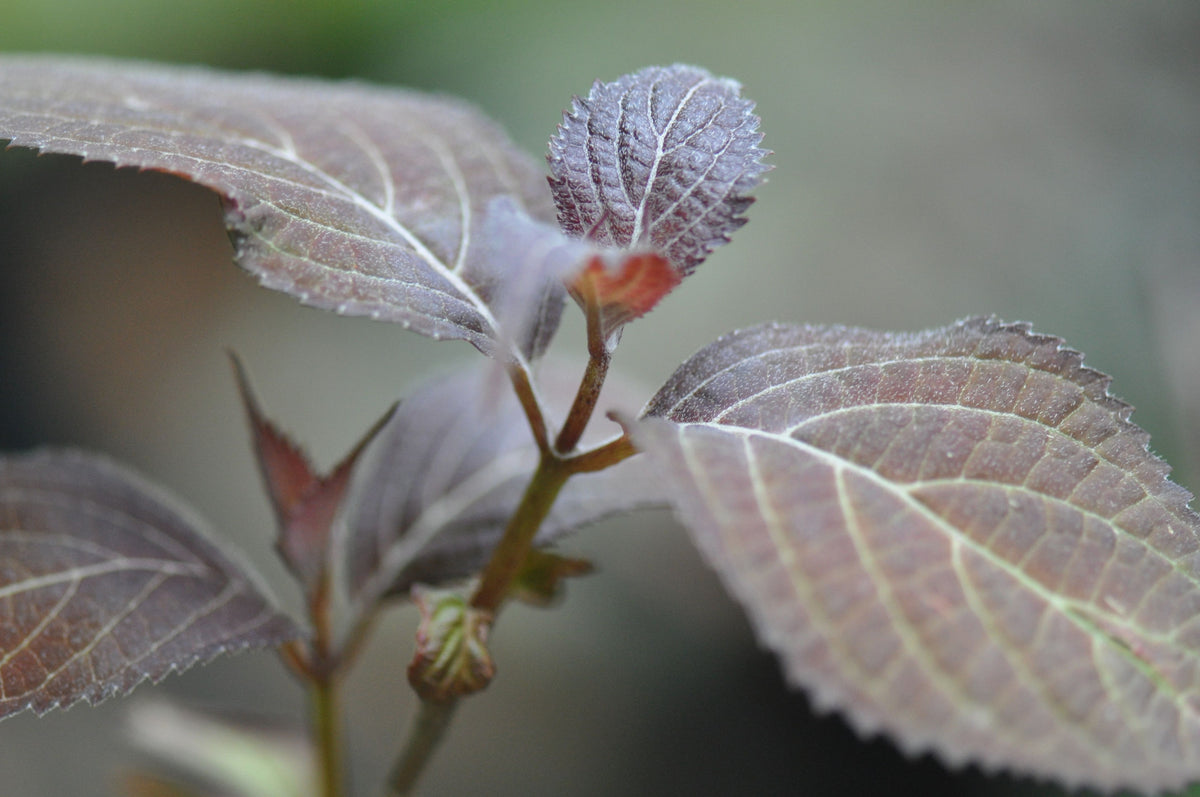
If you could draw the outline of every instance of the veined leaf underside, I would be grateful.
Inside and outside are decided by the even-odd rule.
[[[239,263],[268,286],[316,307],[396,322],[430,336],[464,339],[489,354],[499,341],[518,337],[500,330],[491,301],[495,286],[508,278],[480,249],[489,201],[505,195],[521,203],[534,218],[553,219],[548,193],[534,161],[516,150],[497,126],[463,102],[403,90],[256,75],[236,76],[208,70],[53,57],[9,56],[0,59],[0,137],[17,146],[177,174],[220,192]],[[539,353],[528,349],[511,353],[519,360]]]
[[[280,644],[299,635],[293,623],[277,609],[257,577],[217,548],[190,516],[136,476],[102,459],[73,452],[44,451],[0,458],[0,652],[0,717],[27,709],[40,713],[81,700],[94,702],[127,692],[143,680],[155,680],[226,651]]]
[[[713,564],[749,610],[765,643],[780,653],[790,679],[811,689],[818,706],[842,710],[863,731],[887,730],[907,751],[935,750],[948,762],[1013,767],[1077,784],[1158,788],[1177,786],[1200,775],[1200,580],[1197,573],[1200,526],[1185,491],[1167,480],[1167,467],[1146,451],[1147,435],[1129,422],[1130,408],[1107,394],[1108,378],[1084,367],[1079,354],[1022,326],[976,318],[938,331],[900,336],[846,328],[767,326],[732,334],[691,358],[650,402],[645,415],[672,420],[644,422],[636,436],[681,494],[678,509]]]

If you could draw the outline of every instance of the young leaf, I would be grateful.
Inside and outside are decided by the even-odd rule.
[[[646,314],[682,280],[680,276],[662,256],[648,252],[620,253],[614,269],[604,254],[596,254],[588,260],[586,266],[576,274],[568,287],[572,296],[588,311],[596,313],[601,337],[607,340],[626,323]]]
[[[11,145],[177,174],[221,193],[238,262],[266,285],[319,308],[397,322],[431,337],[467,340],[486,353],[494,352],[497,340],[518,340],[519,332],[499,330],[492,302],[495,289],[513,276],[485,255],[485,215],[492,197],[509,196],[519,201],[534,218],[554,218],[540,170],[487,118],[463,102],[404,90],[101,60],[38,56],[4,56],[0,58],[0,140],[11,139]]]
[[[331,530],[358,458],[394,411],[394,406],[368,430],[359,442],[327,475],[315,472],[302,450],[261,412],[241,363],[236,357],[232,357],[238,388],[249,419],[255,452],[268,496],[274,510],[279,531],[276,546],[285,563],[310,594],[317,588],[329,565]]]
[[[948,763],[1010,768],[1078,785],[1159,791],[1200,777],[1200,519],[1187,505],[1189,494],[1167,480],[1167,467],[1146,451],[1147,435],[1129,422],[1130,408],[1107,394],[1108,378],[1083,366],[1081,355],[1023,325],[976,319],[910,336],[853,329],[770,325],[731,334],[693,356],[663,387],[634,428],[635,441],[672,485],[679,511],[703,552],[748,610],[763,642],[781,655],[788,679],[811,690],[817,707],[843,711],[861,732],[886,731],[908,752],[935,751]]]
[[[254,573],[219,550],[189,515],[135,475],[103,459],[70,451],[44,451],[0,457],[0,718],[30,708],[38,714],[82,700],[92,703],[126,693],[143,680],[155,681],[226,651],[281,644],[300,635],[295,625],[273,605]]]
[[[540,456],[517,400],[491,369],[473,369],[436,380],[404,400],[364,459],[351,489],[346,555],[349,590],[362,610],[386,594],[406,594],[415,582],[435,584],[468,576],[483,567],[521,496]],[[628,508],[664,503],[656,480],[647,477],[641,458],[633,458],[605,471],[574,476],[562,490],[535,543],[542,546],[574,529]],[[576,386],[577,374],[562,374],[541,380],[549,389],[551,403],[565,404]]]
[[[757,185],[765,171],[753,103],[740,97],[740,84],[726,78],[716,78],[700,68],[678,64],[668,67],[651,67],[609,83],[595,83],[587,99],[576,98],[550,145],[551,186],[562,230],[575,237],[587,237],[595,243],[623,249],[645,249],[662,255],[684,277],[747,220],[742,215],[753,200],[746,194]]]

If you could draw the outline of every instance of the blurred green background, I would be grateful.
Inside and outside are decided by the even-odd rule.
[[[520,145],[539,158],[572,95],[649,63],[690,62],[739,79],[758,106],[774,167],[745,228],[668,302],[626,332],[616,367],[652,390],[684,356],[727,330],[768,319],[920,330],[979,312],[1026,320],[1088,354],[1088,364],[1108,372],[1184,485],[1200,486],[1200,2],[1171,2],[655,2],[437,2],[233,0],[3,0],[0,50],[102,54],[408,85],[468,97],[505,125]],[[243,354],[267,410],[328,465],[391,402],[425,375],[476,356],[465,344],[429,342],[390,326],[322,314],[260,289],[233,266],[214,195],[176,179],[12,151],[0,155],[0,439],[6,449],[65,442],[108,451],[174,488],[259,562],[290,606],[296,601],[270,551],[271,520],[257,483],[225,356],[226,347]],[[886,741],[859,742],[837,718],[813,718],[803,697],[784,690],[773,658],[757,649],[746,623],[670,518],[661,513],[606,523],[571,540],[569,551],[596,559],[601,574],[572,584],[566,602],[550,612],[514,608],[496,631],[499,678],[486,694],[467,703],[428,776],[428,795],[668,795],[1055,794],[1052,788],[903,757]],[[122,731],[129,700],[0,723],[0,792],[6,795],[112,794],[120,770],[135,760]],[[402,677],[412,646],[413,615],[405,609],[389,619],[347,689],[358,794],[372,794],[404,730],[412,703]],[[302,697],[269,654],[225,659],[137,693],[300,717]],[[560,352],[582,339],[572,317]]]

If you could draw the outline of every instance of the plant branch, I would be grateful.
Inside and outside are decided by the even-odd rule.
[[[368,640],[375,622],[379,615],[377,602],[372,608],[358,615],[350,630],[341,640],[340,645],[331,653],[330,668],[335,674],[343,671],[352,665],[364,645]]]
[[[571,473],[586,473],[604,470],[617,464],[638,452],[627,435],[622,435],[602,445],[566,459],[563,464],[570,469]]]
[[[593,302],[588,302],[586,309],[589,360],[579,388],[565,422],[555,442],[555,451],[561,454],[569,453],[576,447],[590,420],[606,378],[611,359],[611,353],[604,339],[603,326],[599,307]]]
[[[407,743],[393,766],[387,781],[387,797],[408,797],[412,794],[419,779],[444,736],[453,716],[458,701],[436,702],[423,700],[409,732]]]
[[[503,535],[481,576],[479,584],[471,600],[472,607],[496,613],[532,547],[533,539],[571,472],[563,460],[551,453],[544,453],[515,512],[511,517]]]
[[[484,571],[470,600],[470,607],[496,615],[529,555],[537,533],[566,482],[573,474],[600,470],[612,466],[637,452],[625,435],[600,447],[566,459],[561,454],[574,450],[592,416],[607,374],[611,355],[603,338],[599,309],[591,304],[588,309],[589,361],[567,419],[551,448],[545,419],[527,371],[514,364],[509,367],[510,378],[541,452],[539,462]],[[446,731],[458,699],[443,701],[423,700],[406,743],[388,778],[388,797],[406,797],[411,793]]]
[[[290,640],[280,646],[277,650],[278,655],[290,672],[298,678],[307,682],[311,677],[312,670],[308,653],[301,641],[297,640]]]
[[[340,701],[338,693],[338,678],[336,656],[333,651],[333,632],[329,596],[331,578],[325,569],[308,600],[308,609],[313,629],[313,636],[307,660],[308,667],[306,675],[311,699],[310,720],[317,759],[317,781],[320,797],[342,797],[344,781],[341,742]]]
[[[310,683],[310,693],[312,702],[311,715],[317,755],[319,794],[323,797],[340,797],[342,793],[343,774],[340,741],[340,703],[337,693],[336,679],[331,673],[324,677],[315,679]]]
[[[513,362],[507,368],[512,385],[528,421],[539,450],[544,455],[550,451],[549,434],[547,424],[538,397],[531,381],[529,372],[522,364]]]

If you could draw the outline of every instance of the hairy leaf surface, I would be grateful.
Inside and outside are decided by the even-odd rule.
[[[740,84],[727,78],[717,78],[695,66],[651,67],[609,83],[595,83],[587,99],[576,98],[550,145],[551,184],[561,226],[568,234],[617,248],[644,248],[663,254],[682,275],[688,274],[718,246],[746,221],[742,214],[753,201],[747,194],[766,172],[753,103],[740,97]]]
[[[491,300],[516,264],[486,256],[487,210],[493,197],[513,197],[535,218],[553,221],[549,194],[534,160],[517,150],[498,127],[466,103],[405,90],[112,61],[33,56],[0,56],[0,137],[17,146],[177,174],[220,192],[239,263],[266,285],[316,307],[396,322],[436,338],[465,339],[489,354],[500,339],[521,343],[529,356],[548,339],[547,330],[500,330]],[[527,314],[556,323],[562,290],[537,295],[548,304]]]
[[[1147,435],[1128,421],[1131,408],[1108,395],[1108,378],[1083,366],[1081,355],[1023,325],[977,319],[910,336],[846,328],[768,325],[731,334],[690,358],[649,404],[634,438],[672,485],[679,511],[703,552],[747,608],[764,643],[781,655],[789,680],[810,690],[818,707],[843,711],[861,732],[885,731],[910,753],[933,749],[950,764],[976,762],[1109,789],[1122,785],[1156,791],[1200,777],[1200,527],[1185,491],[1167,480],[1167,466],[1146,451]]]
[[[492,369],[476,368],[437,379],[404,400],[368,452],[351,491],[346,554],[349,589],[361,605],[368,606],[385,593],[405,593],[415,582],[436,583],[468,576],[484,566],[538,463],[538,451],[522,411],[506,381]],[[665,504],[656,479],[648,478],[641,456],[604,471],[574,476],[563,488],[535,543],[544,546],[570,531],[614,513],[636,507]],[[578,373],[542,373],[550,404],[565,406],[577,387]]]
[[[40,713],[81,700],[92,703],[127,692],[144,679],[155,680],[226,651],[274,645],[299,636],[295,625],[273,605],[251,572],[215,547],[193,519],[136,476],[103,459],[75,452],[45,451],[0,458],[0,717],[28,709]]]

